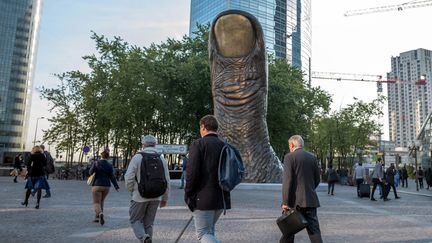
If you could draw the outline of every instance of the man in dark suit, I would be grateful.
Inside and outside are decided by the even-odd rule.
[[[218,242],[215,237],[215,225],[223,210],[225,203],[226,209],[230,209],[230,193],[222,190],[219,185],[218,176],[218,170],[219,158],[224,142],[218,138],[217,131],[218,127],[218,123],[215,117],[211,115],[207,115],[200,119],[200,132],[201,138],[195,141],[190,145],[189,152],[189,159],[186,170],[185,202],[193,213],[197,237],[200,242]]]
[[[315,191],[320,182],[320,177],[318,163],[316,158],[313,154],[303,150],[304,142],[300,135],[294,135],[288,140],[290,153],[287,154],[284,159],[284,169],[282,191],[282,210],[298,209],[305,217],[308,223],[306,228],[311,242],[316,243],[322,243],[321,235],[317,213],[317,207],[320,207],[318,197]],[[294,242],[294,235],[283,235],[279,243]]]

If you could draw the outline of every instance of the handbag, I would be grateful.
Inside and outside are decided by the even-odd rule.
[[[10,172],[10,176],[14,177],[19,175],[19,174],[17,169],[14,169]]]
[[[280,230],[284,236],[289,235],[293,235],[299,232],[304,229],[307,225],[308,223],[302,213],[297,210],[291,209],[289,211],[285,211],[281,213],[283,214],[277,218],[276,222]]]
[[[93,174],[92,172],[92,176],[91,174],[87,180],[87,184],[90,186],[94,186],[93,185],[95,178],[95,173],[96,175],[95,171]]]

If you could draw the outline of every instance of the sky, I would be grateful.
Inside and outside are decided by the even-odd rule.
[[[156,1],[144,0],[44,0],[39,38],[36,67],[34,77],[34,85],[27,142],[25,147],[30,148],[34,139],[37,117],[51,117],[48,103],[41,99],[37,89],[43,86],[51,88],[57,86],[58,80],[54,75],[73,70],[87,71],[89,70],[82,56],[95,53],[94,41],[90,39],[91,30],[108,37],[119,36],[129,43],[138,46],[146,46],[164,41],[168,38],[180,38],[189,31],[190,0],[160,0]],[[391,56],[397,56],[403,52],[419,48],[432,49],[432,33],[427,26],[432,22],[432,7],[427,7],[347,17],[343,14],[349,10],[397,4],[409,1],[391,0],[322,0],[312,2],[312,71],[384,75],[391,70],[390,63]],[[337,110],[353,102],[354,96],[369,103],[378,96],[375,83],[322,80],[312,80],[312,86],[319,86],[331,94],[333,100],[332,109]],[[36,140],[40,141],[44,131],[50,127],[47,119],[39,119]],[[388,130],[387,111],[380,121],[384,126],[384,139],[388,139]],[[384,84],[384,95],[386,90]]]

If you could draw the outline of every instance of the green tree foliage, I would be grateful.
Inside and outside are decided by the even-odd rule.
[[[202,116],[213,113],[209,65],[208,60],[208,26],[199,26],[198,32],[192,37],[184,36],[181,40],[168,39],[160,44],[153,44],[147,47],[138,47],[129,44],[118,37],[112,39],[93,33],[91,37],[96,43],[96,53],[83,57],[90,69],[88,73],[73,71],[58,75],[60,82],[59,86],[49,89],[41,87],[42,97],[48,100],[55,115],[51,120],[52,126],[45,134],[44,140],[58,144],[57,148],[60,152],[65,151],[71,156],[87,145],[93,149],[91,154],[97,155],[106,147],[113,148],[112,154],[123,157],[127,161],[140,146],[140,138],[142,134],[153,134],[158,137],[160,143],[175,144],[188,144],[199,136],[198,122]],[[311,132],[310,127],[316,114],[329,110],[330,96],[318,88],[311,88],[307,86],[300,71],[293,68],[284,60],[271,60],[269,64],[268,123],[270,140],[278,155],[282,156],[287,149],[287,139],[293,134],[301,134],[307,139]]]
[[[333,164],[333,160],[337,155],[338,161],[338,167],[343,166],[351,166],[357,150],[364,150],[368,145],[373,146],[377,146],[376,141],[371,140],[371,136],[378,136],[380,131],[380,126],[376,119],[382,115],[382,105],[385,99],[381,97],[368,103],[355,99],[354,103],[339,111],[322,117],[317,117],[314,121],[312,127],[313,133],[312,138],[313,150],[317,155],[321,161],[328,159],[329,164]],[[352,159],[349,162],[348,157]]]
[[[331,101],[329,94],[319,88],[309,87],[303,79],[303,74],[299,70],[292,67],[283,59],[274,59],[269,62],[269,79],[268,102],[268,111],[267,120],[269,131],[270,141],[277,154],[281,158],[288,149],[288,138],[293,135],[298,134],[303,136],[306,141],[307,146],[310,134],[311,136],[311,127],[313,119],[317,116],[323,113],[328,112]]]

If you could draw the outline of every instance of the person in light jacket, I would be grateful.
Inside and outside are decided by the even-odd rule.
[[[363,167],[361,162],[359,162],[357,167],[355,169],[353,175],[353,180],[355,180],[357,185],[357,194],[359,198],[360,196],[360,186],[364,181],[366,177],[366,172],[364,167]]]
[[[165,192],[162,196],[154,198],[145,198],[140,195],[138,188],[138,184],[141,180],[141,165],[143,157],[141,153],[137,153],[132,157],[125,175],[125,184],[128,191],[132,192],[132,198],[129,211],[131,226],[136,237],[140,242],[151,243],[152,241],[153,229],[153,225],[158,207],[162,208],[166,206],[167,204],[170,188],[170,180],[168,167],[168,163],[164,157],[160,155],[163,165],[167,184],[167,188]],[[142,152],[157,154],[158,152],[155,147],[157,141],[155,137],[151,135],[142,136]]]

